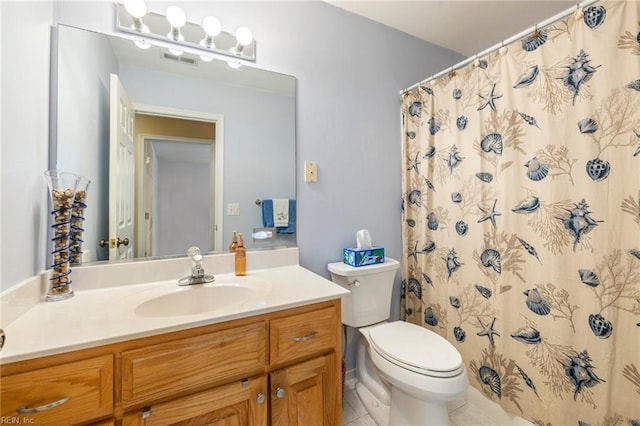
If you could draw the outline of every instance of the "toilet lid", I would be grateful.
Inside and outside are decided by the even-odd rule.
[[[369,331],[370,340],[374,349],[387,360],[402,367],[421,374],[437,377],[452,377],[461,373],[464,369],[461,356],[454,346],[441,336],[422,327],[403,321],[397,321],[374,327]]]

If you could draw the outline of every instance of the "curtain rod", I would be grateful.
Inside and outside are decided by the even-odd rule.
[[[585,0],[580,3],[557,14],[535,25],[480,52],[419,82],[405,89],[400,91],[400,96],[425,83],[437,79],[450,72],[461,68],[475,60],[501,48],[506,45],[523,38],[533,32],[546,27],[574,13],[578,10],[597,2],[598,0]]]

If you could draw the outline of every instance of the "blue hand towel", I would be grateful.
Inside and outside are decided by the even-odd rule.
[[[289,225],[286,227],[277,227],[276,229],[278,234],[291,234],[295,233],[296,223],[296,200],[289,200]],[[273,203],[272,199],[263,199],[262,204],[262,218],[264,227],[274,227],[273,216]]]

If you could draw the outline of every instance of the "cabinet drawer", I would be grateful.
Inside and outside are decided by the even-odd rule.
[[[156,404],[151,405],[125,415],[122,422],[122,426],[157,426],[180,425],[226,425],[267,426],[267,401],[268,391],[266,374],[243,381],[237,381],[198,393]]]
[[[332,306],[327,308],[272,320],[270,326],[271,363],[275,364],[301,358],[334,348],[339,336],[339,326],[336,308]]]
[[[266,323],[262,321],[248,325],[237,327],[189,338],[182,339],[134,350],[122,352],[122,406],[126,407],[188,391],[195,388],[264,371],[267,365],[266,348]]]
[[[2,417],[20,418],[22,423],[43,424],[65,424],[80,423],[111,415],[113,410],[113,355],[105,355],[100,357],[93,358],[8,376],[2,378]],[[40,406],[44,411],[33,413],[19,413],[18,409],[33,409]],[[58,405],[54,402],[63,402]]]

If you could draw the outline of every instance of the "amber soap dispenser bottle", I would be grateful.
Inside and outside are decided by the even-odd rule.
[[[235,250],[235,276],[246,276],[246,250],[244,246],[243,239],[243,234],[238,232],[238,239],[237,246]]]

